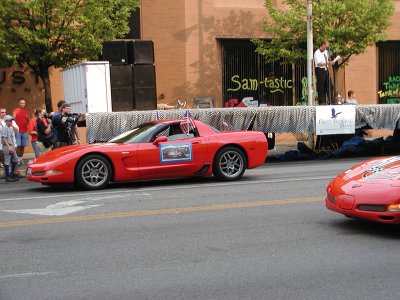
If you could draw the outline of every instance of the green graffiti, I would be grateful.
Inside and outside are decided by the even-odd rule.
[[[382,91],[378,91],[379,97],[382,98],[390,96],[400,96],[400,88],[397,88],[397,89]]]
[[[383,82],[383,90],[378,91],[379,98],[382,98],[390,96],[400,96],[400,76],[389,76],[387,81],[385,82]]]
[[[240,75],[235,75],[231,77],[231,81],[234,86],[227,89],[227,91],[237,91],[241,89],[244,90],[250,90],[254,91],[258,90],[260,85],[264,85],[268,90],[269,88],[271,93],[279,92],[284,93],[283,89],[293,89],[293,81],[284,79],[283,77],[270,79],[266,78],[262,81],[258,81],[257,79],[251,78],[244,78],[240,80]]]
[[[239,75],[234,75],[233,77],[232,75],[231,81],[236,84],[237,84],[237,87],[235,88],[228,88],[227,92],[228,91],[236,91],[240,90],[241,86],[241,85],[240,81],[237,80],[235,80],[239,78]]]

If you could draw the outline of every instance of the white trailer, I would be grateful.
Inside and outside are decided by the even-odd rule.
[[[112,112],[110,75],[109,61],[90,61],[88,62],[83,62],[66,68],[61,71],[63,80],[64,100],[71,105],[72,112],[77,113]]]

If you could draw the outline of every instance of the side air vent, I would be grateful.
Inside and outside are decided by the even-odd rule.
[[[358,208],[360,210],[365,211],[382,212],[386,211],[386,207],[383,205],[359,205]]]
[[[336,202],[335,198],[331,195],[329,194],[327,194],[327,199],[331,202],[335,204]]]

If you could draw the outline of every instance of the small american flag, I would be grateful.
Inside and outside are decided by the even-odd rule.
[[[186,111],[185,115],[184,116],[183,120],[180,124],[180,126],[183,132],[187,133],[187,134],[192,130],[196,128],[196,125],[194,121],[189,112],[190,111]]]

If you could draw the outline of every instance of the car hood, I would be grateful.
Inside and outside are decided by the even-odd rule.
[[[33,162],[38,164],[48,162],[54,161],[62,157],[66,156],[70,153],[82,152],[84,153],[89,151],[93,151],[97,148],[99,148],[105,145],[106,144],[100,143],[96,144],[74,145],[66,146],[52,150],[40,156],[36,159]]]
[[[394,186],[400,186],[400,156],[395,156],[393,157],[388,157],[380,159],[375,159],[367,161],[352,168],[341,174],[342,179],[348,182],[353,181],[364,184],[386,184]]]

